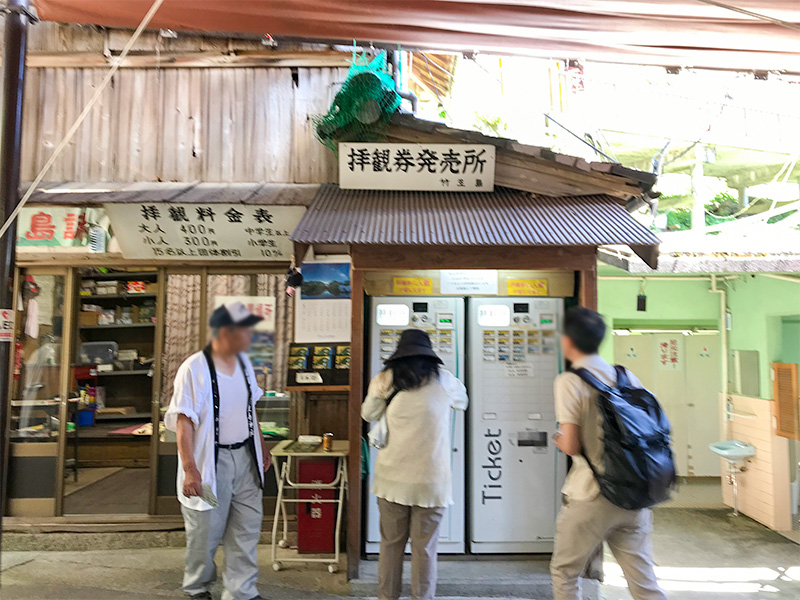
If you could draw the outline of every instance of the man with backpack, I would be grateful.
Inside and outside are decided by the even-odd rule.
[[[560,427],[553,440],[558,448],[573,458],[573,463],[563,487],[564,504],[558,516],[555,546],[551,564],[555,600],[580,600],[580,578],[598,547],[607,542],[626,578],[630,592],[635,600],[667,600],[659,586],[654,572],[651,546],[652,514],[648,507],[668,498],[675,476],[669,444],[669,424],[658,403],[633,374],[610,365],[597,354],[607,329],[600,314],[585,308],[572,308],[565,317],[562,339],[562,354],[571,364],[571,370],[558,376],[555,382],[556,417]]]

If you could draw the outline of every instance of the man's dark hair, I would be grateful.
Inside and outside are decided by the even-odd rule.
[[[410,356],[390,361],[384,369],[392,371],[394,389],[400,391],[413,390],[421,387],[430,381],[432,377],[438,377],[440,364],[438,360],[432,357],[426,356]]]
[[[606,334],[606,326],[601,315],[594,311],[584,307],[575,307],[567,311],[564,321],[564,335],[570,339],[578,350],[585,354],[596,354]]]

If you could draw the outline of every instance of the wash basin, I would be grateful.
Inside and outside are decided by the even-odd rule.
[[[710,450],[732,463],[736,463],[755,455],[755,446],[738,440],[728,440],[709,444]]]

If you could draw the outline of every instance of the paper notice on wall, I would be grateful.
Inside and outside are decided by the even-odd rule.
[[[425,295],[431,295],[433,292],[433,278],[407,277],[393,277],[393,294],[398,295],[408,295],[412,296]]]
[[[546,279],[509,279],[507,282],[507,294],[510,296],[548,296],[548,283]]]
[[[470,269],[466,270],[442,270],[441,275],[440,292],[445,295],[497,295],[498,291],[498,274],[497,270],[485,270]]]
[[[662,370],[677,370],[681,368],[683,360],[680,340],[676,337],[670,337],[668,338],[662,338],[658,347],[658,356],[659,368]]]
[[[308,300],[301,297],[296,297],[295,324],[295,343],[345,342],[350,341],[351,333],[351,299],[345,299]]]
[[[506,365],[506,377],[534,377],[534,368],[532,364],[526,363],[510,363]]]

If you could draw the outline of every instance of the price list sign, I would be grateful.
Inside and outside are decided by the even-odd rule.
[[[202,204],[135,203],[131,204],[106,204],[105,209],[111,221],[112,231],[118,240],[125,258],[168,260],[226,261],[286,261],[291,257],[293,246],[289,236],[304,214],[306,208],[298,206],[264,206],[233,204]]]

